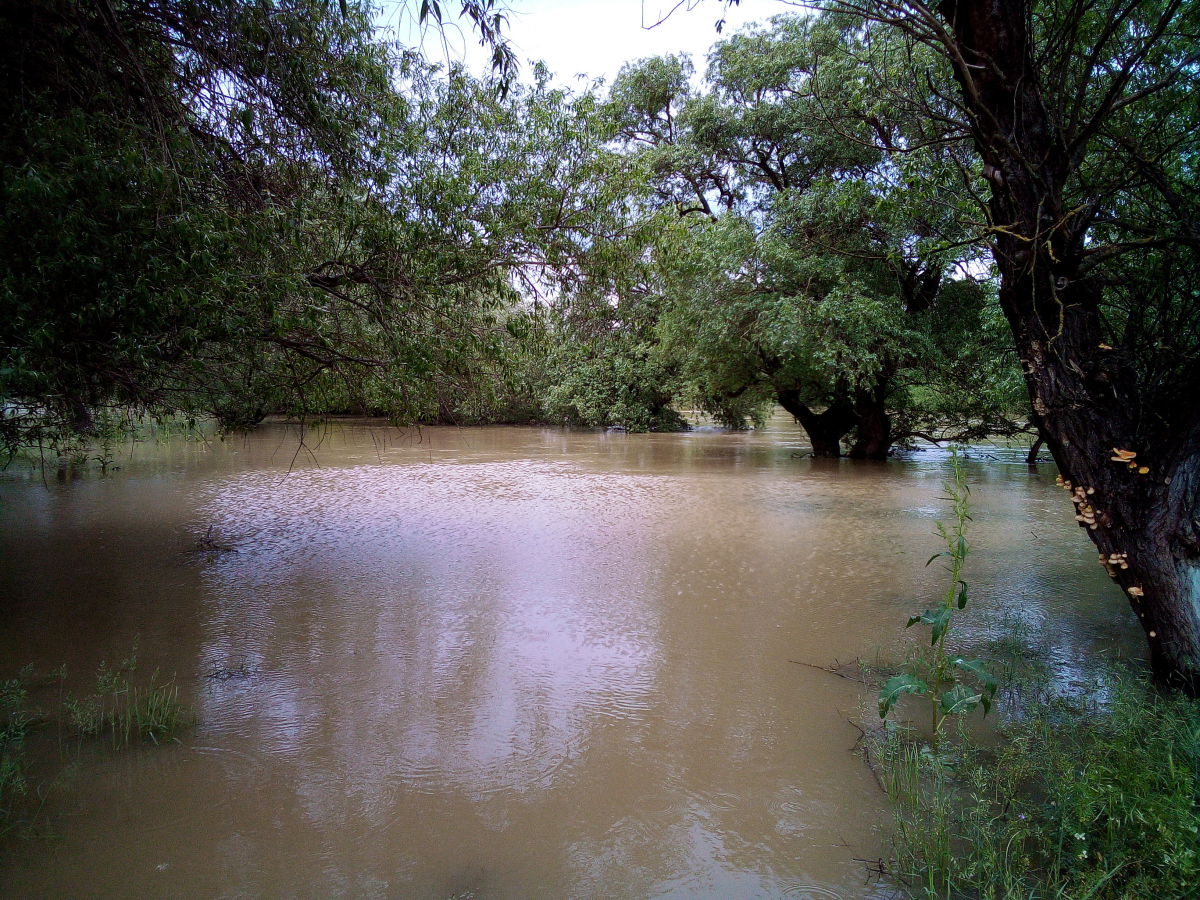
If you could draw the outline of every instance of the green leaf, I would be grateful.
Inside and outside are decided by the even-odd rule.
[[[952,663],[955,667],[972,675],[979,681],[984,695],[990,699],[994,696],[998,688],[998,681],[984,666],[981,660],[967,660],[960,656],[953,659]]]
[[[952,612],[950,606],[944,606],[934,610],[927,610],[918,617],[911,617],[906,627],[910,627],[918,622],[931,626],[932,630],[931,644],[937,644],[949,625]]]
[[[942,556],[948,555],[944,552],[939,552],[930,557],[928,561],[926,562],[925,567],[927,567],[936,559]]]
[[[879,695],[879,709],[881,719],[886,717],[901,695],[906,694],[927,694],[928,688],[924,681],[917,677],[906,673],[890,677],[885,683]]]
[[[998,688],[998,681],[984,666],[980,660],[967,660],[962,657],[957,657],[952,660],[952,664],[959,669],[969,673],[976,678],[981,687],[980,702],[984,709],[985,716],[989,713],[992,706],[993,700]]]
[[[937,644],[949,626],[951,615],[951,609],[947,606],[939,609],[934,618],[930,623],[932,629],[931,640],[931,644]]]
[[[968,601],[967,590],[967,583],[964,581],[960,581],[961,588],[958,596],[957,605],[960,610],[965,609]]]
[[[982,694],[973,691],[965,685],[959,684],[941,694],[940,704],[943,715],[959,715],[972,712],[982,699]]]

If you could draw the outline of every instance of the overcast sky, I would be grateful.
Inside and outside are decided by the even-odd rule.
[[[718,39],[714,24],[723,15],[726,19],[724,35],[750,21],[766,21],[770,16],[789,11],[787,6],[775,0],[742,0],[740,5],[726,11],[721,0],[685,0],[662,24],[648,28],[672,9],[672,0],[510,0],[511,13],[508,33],[522,65],[522,76],[527,78],[529,67],[525,60],[544,60],[560,82],[569,82],[581,72],[590,77],[604,77],[609,84],[625,61],[680,51],[691,53],[698,71],[704,71],[707,49]],[[448,30],[450,59],[465,59],[470,69],[479,74],[487,69],[488,59],[464,21],[460,33]],[[430,59],[446,58],[435,34],[426,37],[425,48]],[[392,18],[401,41],[415,43],[411,21],[399,22]],[[453,11],[453,2],[443,5]]]

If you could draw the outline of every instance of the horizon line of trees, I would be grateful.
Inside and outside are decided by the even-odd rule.
[[[630,64],[607,93],[596,83],[574,93],[554,86],[541,66],[520,85],[493,4],[464,5],[496,52],[492,79],[443,70],[375,32],[370,4],[98,2],[40,0],[1,12],[17,37],[4,57],[3,236],[7,245],[0,438],[7,448],[87,437],[99,409],[213,415],[226,429],[251,427],[267,415],[371,414],[402,422],[548,422],[647,429],[682,428],[679,406],[698,407],[730,427],[745,427],[778,401],[805,426],[818,454],[883,457],[899,442],[1028,430],[986,280],[948,275],[967,255],[942,252],[927,223],[879,217],[881,203],[916,206],[935,172],[916,172],[884,185],[880,154],[826,128],[819,100],[790,97],[788,83],[847,71],[845,37],[799,18],[718,44],[707,94],[692,91],[689,62],[675,58]],[[788,127],[796,130],[773,163],[746,166],[743,157]],[[881,226],[858,247],[846,213]],[[776,57],[772,71],[743,71],[766,46]],[[990,316],[985,342],[961,340]],[[839,210],[821,211],[819,191],[828,194]],[[837,127],[858,127],[842,112]]]

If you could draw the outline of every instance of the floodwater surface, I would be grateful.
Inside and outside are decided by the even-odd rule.
[[[68,741],[64,751],[42,734],[36,771],[53,774],[31,836],[0,838],[0,896],[52,898],[862,898],[889,895],[869,877],[868,863],[886,853],[887,801],[854,744],[875,700],[861,685],[813,667],[894,650],[908,614],[932,602],[944,573],[923,563],[936,550],[946,455],[929,451],[879,464],[803,459],[803,433],[782,417],[758,433],[621,434],[521,428],[408,430],[342,425],[307,434],[279,425],[226,441],[143,443],[125,451],[119,471],[60,482],[13,466],[0,480],[0,678],[67,665],[67,690],[84,691],[101,661],[119,662],[137,642],[139,671],[172,675],[198,720],[175,744],[114,751]],[[1131,615],[1075,524],[1049,464],[1034,472],[1012,454],[970,460],[975,546],[967,571],[977,598],[964,639],[983,639],[1019,621],[1032,642],[1052,650],[1061,677],[1084,678],[1093,655],[1137,642]],[[196,551],[208,529],[237,552]]]

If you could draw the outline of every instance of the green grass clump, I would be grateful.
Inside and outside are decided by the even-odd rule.
[[[942,897],[1101,900],[1152,898],[1159,900],[1200,896],[1200,701],[1161,693],[1134,675],[1113,670],[1102,687],[1084,698],[1055,696],[1047,690],[1024,691],[999,730],[1000,745],[987,750],[960,731],[951,747],[936,755],[899,728],[882,732],[875,748],[882,783],[894,802],[896,820],[894,875],[916,897]]]
[[[140,686],[134,683],[133,676],[137,666],[137,645],[129,657],[114,669],[102,662],[97,672],[94,692],[82,697],[67,699],[64,704],[68,725],[78,734],[106,738],[117,746],[128,746],[136,742],[148,741],[156,744],[177,739],[175,733],[191,721],[190,713],[179,700],[178,687],[171,681],[159,683],[157,670],[151,675],[148,685]]]
[[[21,671],[16,678],[0,681],[0,835],[16,829],[31,830],[48,792],[59,784],[76,763],[70,761],[57,775],[47,780],[33,775],[26,756],[35,756],[39,764],[31,769],[45,776],[47,758],[29,748],[37,743],[35,734],[52,727],[58,731],[59,762],[64,762],[73,742],[63,742],[65,734],[77,738],[76,749],[81,749],[87,739],[121,750],[145,743],[178,742],[177,732],[196,721],[191,710],[180,702],[178,688],[172,681],[160,682],[157,670],[147,679],[136,681],[137,651],[136,643],[130,656],[114,668],[102,662],[91,689],[78,697],[65,693],[66,665],[45,676],[35,677],[31,666]],[[30,693],[57,686],[57,699],[49,709],[29,707]]]

